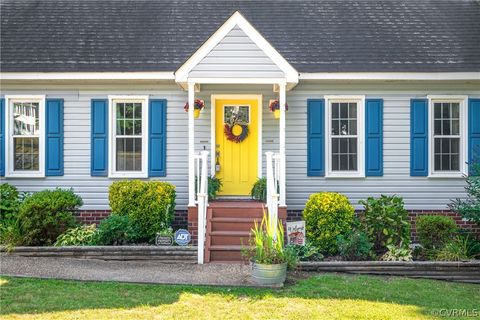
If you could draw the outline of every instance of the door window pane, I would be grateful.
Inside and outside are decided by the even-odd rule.
[[[224,123],[229,124],[236,120],[238,122],[239,122],[243,124],[249,124],[250,121],[249,116],[250,107],[248,106],[224,106]]]

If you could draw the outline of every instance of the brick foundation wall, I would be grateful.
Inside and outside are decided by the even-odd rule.
[[[106,218],[111,214],[111,210],[81,210],[76,213],[77,219],[81,222],[87,224],[92,224],[94,223],[98,225],[100,221]],[[184,211],[178,210],[180,211],[175,211],[174,218],[172,222],[172,226],[174,230],[182,228],[186,229],[188,225],[187,214],[187,210],[182,210]]]
[[[418,216],[425,215],[444,215],[452,217],[458,226],[463,229],[469,231],[473,233],[478,237],[480,237],[480,226],[472,222],[467,221],[463,220],[461,216],[451,211],[447,210],[409,210],[409,220],[411,224],[411,234],[412,242],[415,243],[419,241],[417,233],[416,228],[415,222]],[[287,216],[287,221],[297,221],[302,220],[302,211],[288,211]]]

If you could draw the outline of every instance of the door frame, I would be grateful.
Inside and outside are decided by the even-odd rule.
[[[216,101],[219,100],[234,99],[253,100],[257,100],[258,110],[257,120],[258,122],[258,147],[257,174],[258,178],[262,177],[263,170],[262,143],[262,115],[263,111],[262,104],[262,94],[212,94],[211,97],[211,159],[210,173],[212,177],[216,173],[215,169],[215,165],[216,159],[215,155],[216,147]]]

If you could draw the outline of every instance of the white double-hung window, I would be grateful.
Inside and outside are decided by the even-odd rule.
[[[467,134],[466,130],[467,126],[466,97],[440,96],[430,96],[429,99],[429,127],[430,137],[429,142],[430,166],[430,176],[435,177],[458,177],[467,173],[466,138]]]
[[[7,152],[6,157],[6,177],[44,177],[45,149],[45,96],[30,96],[6,96],[6,148]]]
[[[327,169],[327,177],[364,177],[364,102],[365,100],[363,96],[350,96],[341,97],[335,96],[325,97],[326,102],[327,136],[326,147],[327,153],[326,157]]]
[[[147,177],[147,157],[148,143],[147,139],[148,121],[148,97],[144,96],[109,96],[110,119],[109,120],[110,126],[109,177]]]

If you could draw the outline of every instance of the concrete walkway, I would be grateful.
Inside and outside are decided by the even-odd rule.
[[[189,264],[164,264],[152,261],[141,262],[137,261],[112,261],[60,258],[47,258],[10,256],[4,254],[0,256],[0,274],[10,276],[80,280],[105,281],[111,281],[141,283],[174,284],[191,284],[237,286],[253,286],[250,274],[250,265],[208,264],[203,265]]]

